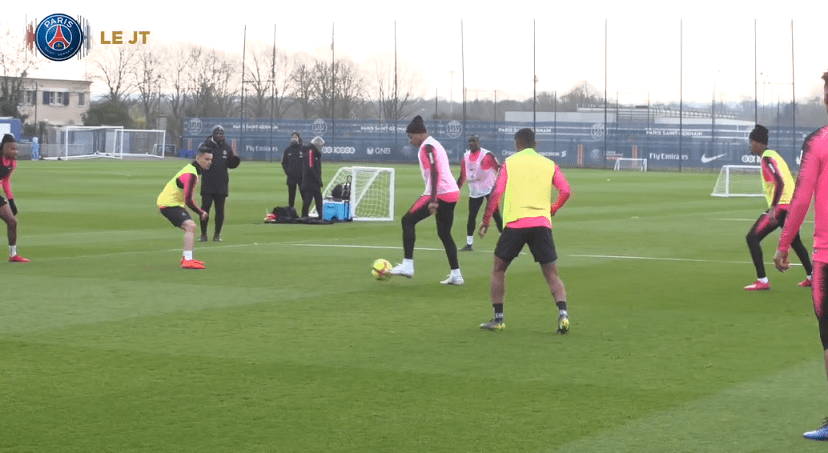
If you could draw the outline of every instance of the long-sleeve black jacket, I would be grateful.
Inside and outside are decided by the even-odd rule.
[[[284,171],[287,176],[287,185],[300,184],[302,181],[302,174],[303,176],[302,165],[303,145],[295,143],[293,143],[284,150],[281,162]]]
[[[218,143],[210,136],[200,145],[199,149],[206,148],[214,156],[210,167],[202,172],[200,194],[225,195],[226,197],[229,193],[229,178],[228,169],[233,169],[238,167],[240,163],[240,159],[233,151],[231,147],[225,140]]]
[[[303,148],[302,153],[302,166],[303,174],[300,189],[302,191],[315,191],[322,187],[321,170],[321,152],[314,146],[308,146]]]

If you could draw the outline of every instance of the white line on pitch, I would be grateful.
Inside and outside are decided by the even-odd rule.
[[[341,244],[297,243],[293,242],[256,242],[252,243],[214,246],[207,248],[196,248],[197,251],[213,250],[218,251],[225,249],[272,245],[284,246],[303,247],[343,248],[385,250],[401,250],[401,246],[388,246]],[[641,260],[710,263],[743,264],[752,264],[752,262],[746,261],[711,260],[699,259],[656,257],[651,257],[616,255],[584,254],[569,254],[568,257],[583,258],[608,259]],[[91,255],[84,255],[44,258],[38,260],[49,259],[64,259],[95,258],[117,256],[181,251],[177,248],[173,249],[138,251]],[[441,248],[415,247],[416,251],[445,251]],[[481,250],[480,253],[494,253],[490,250]],[[797,263],[790,263],[795,266],[802,266]],[[771,265],[774,263],[765,263]]]
[[[720,221],[730,221],[749,222],[754,222],[758,219],[748,219],[728,218],[718,218],[720,219],[715,219],[713,220]],[[803,224],[804,223],[813,223],[813,221],[811,220],[804,220]]]
[[[711,263],[742,264],[751,264],[753,262],[743,261],[712,260],[679,258],[657,257],[645,257],[635,256],[613,255],[593,255],[571,254],[568,257],[592,258],[603,259],[616,259],[639,260],[668,261],[688,262]],[[790,264],[794,266],[801,266],[801,264],[795,263]],[[773,265],[773,263],[764,263],[767,264]]]

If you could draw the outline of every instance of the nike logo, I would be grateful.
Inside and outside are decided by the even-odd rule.
[[[726,153],[711,157],[707,157],[707,156],[703,154],[701,158],[701,162],[704,163],[708,163],[712,161],[716,160],[727,155],[727,153]]]

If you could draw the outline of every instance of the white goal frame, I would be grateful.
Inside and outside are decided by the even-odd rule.
[[[351,185],[349,205],[351,218],[355,221],[394,221],[395,181],[395,168],[383,167],[348,166],[339,168],[335,176],[331,179],[323,192],[323,198],[331,198],[334,187],[347,181],[349,177]],[[365,216],[360,208],[361,203],[365,202],[365,197],[371,193],[370,189],[381,172],[389,173],[387,210],[383,209],[383,213],[377,215]],[[359,173],[363,174],[367,172],[374,173],[365,181],[357,177]],[[318,216],[315,207],[310,211],[309,216]]]
[[[138,157],[165,158],[166,131],[158,129],[119,129],[115,131],[116,143],[116,149],[117,153],[116,158],[122,159],[125,157]],[[136,147],[132,145],[131,140],[124,140],[124,134],[134,135],[151,134],[160,135],[160,143],[153,144],[151,148],[140,149],[135,152]],[[125,142],[128,142],[126,152],[125,151]]]
[[[629,170],[634,170],[647,171],[647,158],[617,158],[614,167],[614,171]],[[634,165],[628,166],[630,167],[620,165],[623,162],[630,162]],[[642,165],[638,168],[635,167],[635,163],[640,162]]]
[[[57,135],[60,139],[60,143],[56,145],[42,145],[41,148],[44,152],[55,151],[57,155],[47,156],[42,157],[45,160],[65,160],[91,158],[117,158],[116,154],[116,139],[117,131],[124,128],[121,126],[81,126],[70,125],[66,126],[60,126],[57,130]],[[104,135],[103,151],[101,152],[95,149],[91,143],[69,143],[70,132],[103,131]]]
[[[755,165],[723,165],[718,176],[712,195],[719,197],[764,197],[765,195],[762,187],[761,178],[761,166]],[[750,177],[755,180],[755,185],[751,184],[757,189],[754,191],[748,191],[741,188],[733,189],[732,186],[734,179],[733,175],[743,173],[751,172],[756,170],[756,176],[751,175]]]

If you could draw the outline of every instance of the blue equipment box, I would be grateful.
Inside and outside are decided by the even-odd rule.
[[[325,200],[323,207],[323,216],[324,220],[331,220],[346,221],[351,220],[350,215],[350,206],[349,202],[343,201],[339,201]]]

